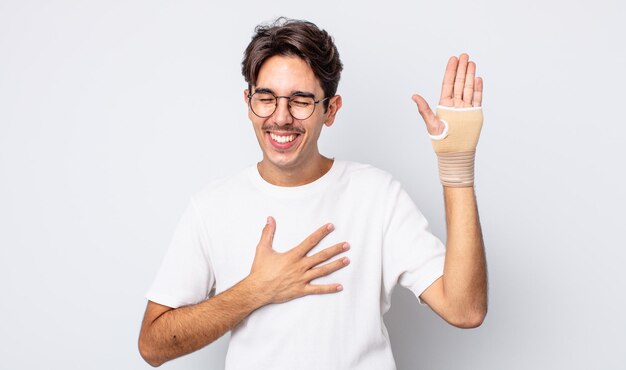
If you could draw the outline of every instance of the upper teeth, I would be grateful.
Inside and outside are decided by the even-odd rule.
[[[271,138],[276,141],[280,143],[284,143],[293,141],[295,139],[296,135],[281,136],[270,133]]]

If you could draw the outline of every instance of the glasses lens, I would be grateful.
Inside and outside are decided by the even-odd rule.
[[[263,118],[268,117],[272,115],[276,107],[276,98],[271,94],[267,93],[263,93],[257,92],[252,95],[250,104],[253,112],[258,116]]]
[[[289,101],[289,106],[290,112],[294,118],[302,120],[309,118],[312,114],[315,108],[315,100],[310,97],[292,96]]]

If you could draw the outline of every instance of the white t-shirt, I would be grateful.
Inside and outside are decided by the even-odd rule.
[[[273,245],[275,251],[284,252],[296,246],[319,227],[330,221],[336,228],[311,251],[310,255],[339,242],[348,241],[352,248],[331,260],[347,256],[352,261],[349,265],[327,276],[314,280],[313,284],[340,283],[345,288],[341,292],[324,295],[309,295],[283,303],[267,305],[253,312],[232,330],[226,361],[226,370],[273,369],[279,370],[308,369],[357,369],[388,370],[395,369],[388,333],[383,321],[383,314],[388,311],[393,290],[398,283],[418,296],[443,274],[445,247],[439,239],[429,232],[428,223],[398,182],[385,172],[371,166],[335,160],[331,170],[314,182],[299,187],[280,187],[265,182],[254,166],[235,176],[213,182],[193,197],[178,226],[165,258],[154,282],[146,297],[151,301],[174,308],[200,302],[230,288],[248,275],[267,216],[274,216],[277,225]]]

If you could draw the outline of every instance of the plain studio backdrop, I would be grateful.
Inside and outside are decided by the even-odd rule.
[[[479,329],[463,330],[450,327],[401,287],[395,291],[391,310],[385,317],[399,369],[626,369],[625,262],[624,230],[626,203],[624,102],[626,98],[625,8],[618,0],[580,1],[319,1],[223,2],[195,1],[0,1],[0,350],[0,369],[148,369],[138,353],[136,342],[146,301],[143,297],[157,271],[175,227],[191,195],[213,179],[231,174],[260,160],[261,155],[246,113],[240,64],[255,25],[281,16],[311,20],[334,35],[345,67],[339,89],[345,103],[334,126],[322,132],[321,151],[328,156],[373,164],[398,177],[429,221],[433,232],[445,241],[443,198],[435,157],[411,96],[418,92],[436,105],[447,58],[465,51],[474,59],[485,82],[484,105],[486,119],[477,152],[476,190],[489,264],[490,302],[488,318]],[[162,366],[166,369],[223,369],[228,335],[202,350]]]

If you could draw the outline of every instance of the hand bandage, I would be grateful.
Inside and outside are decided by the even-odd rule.
[[[440,179],[442,185],[450,187],[471,187],[474,183],[474,164],[475,152],[483,122],[482,108],[478,107],[466,108],[455,108],[438,106],[436,114],[439,119],[445,123],[444,133],[435,136],[430,135],[434,150],[438,157]]]

